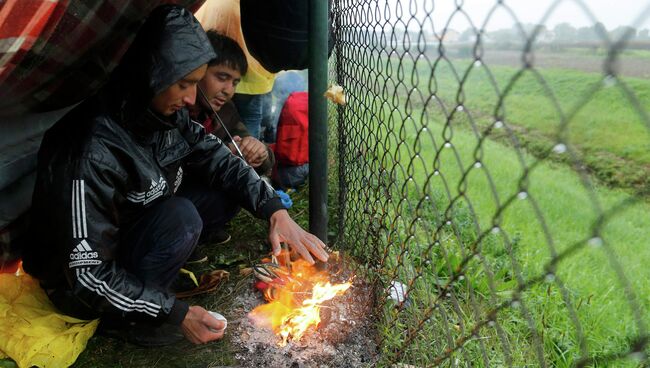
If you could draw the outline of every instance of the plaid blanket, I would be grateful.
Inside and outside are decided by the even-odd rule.
[[[204,0],[85,0],[5,0],[0,2],[0,114],[12,115],[38,111],[47,111],[67,106],[79,101],[101,87],[132,41],[137,30],[151,10],[161,3],[177,3],[195,12]]]

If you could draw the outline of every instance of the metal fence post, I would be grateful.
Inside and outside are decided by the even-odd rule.
[[[328,173],[327,163],[328,149],[327,138],[328,134],[327,123],[327,103],[323,95],[327,88],[328,50],[328,1],[320,0],[310,0],[309,5],[309,149],[310,168],[309,177],[309,224],[310,232],[319,237],[322,241],[327,242],[328,214],[327,209],[328,185],[327,181]]]

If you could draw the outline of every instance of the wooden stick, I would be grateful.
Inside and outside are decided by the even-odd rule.
[[[281,243],[281,245],[284,257],[285,266],[286,266],[289,273],[290,276],[292,271],[291,266],[291,262],[289,250],[286,244],[285,243]]]

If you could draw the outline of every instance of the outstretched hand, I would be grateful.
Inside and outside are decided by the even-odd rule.
[[[329,256],[325,250],[326,246],[318,237],[304,230],[291,218],[286,210],[280,210],[273,213],[270,219],[269,240],[271,243],[274,255],[279,256],[281,251],[281,242],[287,243],[292,250],[300,254],[300,256],[311,264],[315,264],[312,255],[323,262],[327,262]]]

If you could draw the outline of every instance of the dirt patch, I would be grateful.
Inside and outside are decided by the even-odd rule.
[[[244,367],[285,367],[289,368],[330,367],[354,367],[373,366],[377,359],[377,350],[372,314],[374,293],[370,285],[356,277],[352,286],[344,295],[336,297],[323,306],[321,310],[321,322],[317,329],[311,329],[300,341],[291,341],[284,347],[279,346],[280,339],[271,331],[255,327],[246,315],[255,307],[265,302],[260,292],[253,288],[252,284],[233,299],[232,314],[245,316],[239,320],[229,323],[231,341],[237,362]],[[340,272],[337,277],[345,278]],[[338,282],[344,280],[332,280]]]

